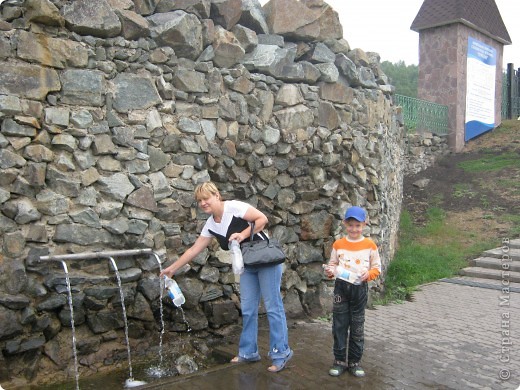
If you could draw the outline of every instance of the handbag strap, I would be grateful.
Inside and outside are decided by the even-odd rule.
[[[253,241],[254,233],[255,222],[253,221],[254,222],[250,222],[251,229],[250,234],[250,241]],[[269,237],[262,231],[261,231],[257,234],[262,237],[263,240],[267,240],[269,243]]]
[[[255,223],[254,221],[250,223],[251,228],[250,233],[250,241],[253,241],[254,231]]]

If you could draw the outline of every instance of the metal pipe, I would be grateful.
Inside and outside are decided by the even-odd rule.
[[[71,254],[59,255],[40,256],[40,261],[49,261],[72,260],[79,260],[100,258],[104,258],[122,256],[132,256],[144,254],[152,254],[153,250],[149,248],[143,249],[122,250],[114,251],[108,251],[92,252]]]

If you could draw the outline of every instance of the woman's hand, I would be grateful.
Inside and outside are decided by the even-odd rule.
[[[166,276],[170,277],[168,278],[173,278],[174,272],[171,266],[169,267],[168,267],[163,270],[162,271],[159,276],[161,277]]]
[[[229,240],[230,241],[235,240],[239,243],[243,241],[243,239],[241,233],[234,233],[230,235]]]

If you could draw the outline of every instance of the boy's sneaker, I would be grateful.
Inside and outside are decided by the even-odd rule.
[[[347,370],[346,362],[335,360],[332,367],[329,370],[329,375],[336,377],[339,376]]]
[[[356,377],[363,377],[365,376],[365,372],[363,368],[360,365],[359,367],[359,363],[352,363],[354,364],[349,364],[348,369],[349,372]]]

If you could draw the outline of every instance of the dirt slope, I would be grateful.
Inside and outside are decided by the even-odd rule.
[[[520,236],[520,121],[505,121],[500,127],[468,142],[462,153],[450,154],[441,159],[433,166],[417,174],[405,177],[403,208],[410,212],[414,221],[420,225],[425,221],[425,209],[431,206],[438,206],[447,212],[449,222],[454,224],[461,229],[475,230],[474,239],[495,238],[498,242],[505,237],[513,238]],[[428,183],[423,189],[413,184],[422,179],[429,179]],[[462,164],[471,164],[470,168],[463,169]]]

